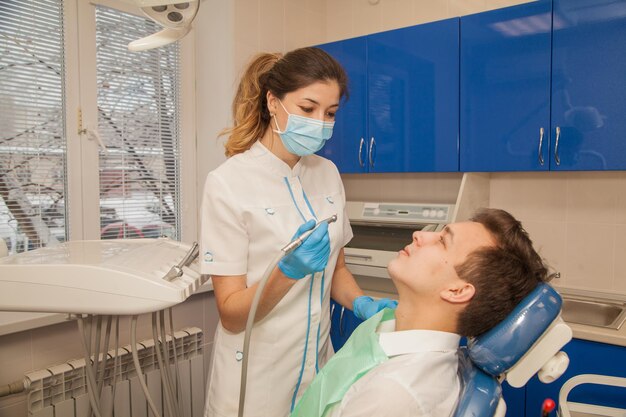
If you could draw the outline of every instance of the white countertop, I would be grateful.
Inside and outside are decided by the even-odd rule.
[[[51,325],[60,323],[71,319],[69,314],[61,313],[41,313],[19,312],[0,312],[0,336]],[[208,281],[198,289],[195,293],[211,292],[213,289],[212,282]]]
[[[35,313],[13,312],[0,312],[0,336],[50,325],[60,323],[70,319],[68,314],[52,313]]]

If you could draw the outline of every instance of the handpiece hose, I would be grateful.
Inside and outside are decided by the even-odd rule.
[[[280,260],[286,255],[292,252],[300,246],[321,224],[326,223],[330,224],[337,220],[337,214],[325,219],[317,222],[315,226],[284,246],[281,250],[269,264],[256,290],[248,316],[245,330],[244,339],[240,391],[238,417],[243,417],[246,389],[250,339],[259,302],[265,286],[272,272]]]

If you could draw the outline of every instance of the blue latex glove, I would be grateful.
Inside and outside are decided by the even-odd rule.
[[[325,221],[295,250],[281,259],[278,264],[278,268],[288,277],[294,279],[300,279],[310,274],[324,270],[328,262],[330,251],[330,241],[328,231],[328,225]],[[310,220],[300,226],[293,237],[292,240],[314,227],[316,223],[315,220]]]
[[[397,306],[397,301],[386,298],[377,300],[373,300],[370,296],[360,296],[355,299],[353,303],[353,313],[359,318],[363,320],[367,320],[368,319],[380,311],[385,308],[390,308],[395,309]]]

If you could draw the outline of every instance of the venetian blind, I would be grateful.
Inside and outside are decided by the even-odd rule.
[[[66,206],[66,145],[64,119],[63,3],[59,0],[0,0],[0,235],[6,242],[11,254],[65,240],[68,234]]]
[[[150,20],[98,5],[96,11],[98,131],[107,152],[100,150],[100,200],[101,238],[114,238],[152,237],[167,236],[179,239],[180,221],[180,151],[179,106],[180,77],[179,48],[177,44],[142,52],[129,52],[127,46],[129,42],[157,32],[162,29]]]

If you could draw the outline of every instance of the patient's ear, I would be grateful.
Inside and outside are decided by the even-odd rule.
[[[441,291],[440,294],[441,298],[449,302],[454,303],[465,303],[470,301],[473,297],[475,293],[475,287],[471,284],[467,282],[461,280],[456,283],[451,285],[447,288]]]

